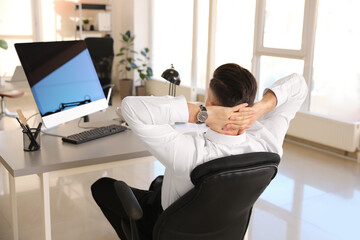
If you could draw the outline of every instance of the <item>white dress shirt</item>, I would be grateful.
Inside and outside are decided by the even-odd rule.
[[[162,189],[162,206],[164,210],[176,200],[183,195],[193,187],[190,177],[190,173],[196,166],[208,161],[225,156],[259,151],[274,152],[282,156],[282,144],[291,119],[294,117],[307,95],[307,87],[304,78],[296,73],[276,81],[270,89],[274,92],[277,98],[277,107],[257,121],[243,134],[236,136],[224,135],[209,129],[205,132],[200,132],[181,133],[173,128],[172,123],[188,122],[189,114],[186,100],[183,96],[175,97],[156,97],[152,96],[136,97],[128,97],[123,100],[121,108],[123,116],[132,130],[147,146],[152,155],[160,161],[165,167],[165,171]]]

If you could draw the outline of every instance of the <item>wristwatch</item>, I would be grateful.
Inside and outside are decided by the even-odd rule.
[[[199,124],[203,123],[207,120],[208,116],[207,110],[205,106],[201,105],[200,106],[200,111],[197,116],[197,120],[198,120],[197,124]]]

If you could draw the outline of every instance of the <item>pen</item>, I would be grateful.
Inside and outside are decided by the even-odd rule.
[[[37,127],[35,132],[33,136],[36,143],[37,143],[36,141],[36,137],[37,139],[39,132],[40,134],[42,123],[41,121],[38,125],[38,127]],[[33,147],[33,142],[31,142],[29,146],[30,151]],[[38,145],[37,147],[39,147]]]
[[[22,124],[18,117],[16,117],[17,120],[24,131],[27,132],[27,131],[26,127]]]
[[[28,136],[32,144],[33,144],[37,147],[39,147],[39,146],[33,136],[31,132],[30,130],[29,132],[29,129],[25,127],[21,121],[20,121],[18,117],[16,117],[17,120],[22,128],[24,133]],[[31,150],[30,146],[29,149]]]
[[[38,125],[38,126],[34,135],[35,140],[36,139],[41,130],[42,123],[41,121]]]
[[[37,148],[39,148],[39,144],[36,141],[34,137],[31,132],[31,130],[25,119],[24,115],[23,115],[21,110],[17,110],[18,116],[19,114],[20,120],[17,116],[16,118],[20,124],[24,131],[24,133],[26,133],[30,140],[32,144],[33,145]],[[29,147],[30,151],[33,146],[31,146],[31,149],[29,145]]]

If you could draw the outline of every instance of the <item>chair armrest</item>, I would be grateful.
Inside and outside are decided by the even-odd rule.
[[[130,219],[134,220],[138,220],[142,218],[143,214],[143,213],[142,209],[133,193],[131,189],[125,182],[121,181],[115,181],[114,184],[115,190],[123,206],[126,213]]]

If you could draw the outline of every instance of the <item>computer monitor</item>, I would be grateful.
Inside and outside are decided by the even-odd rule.
[[[48,129],[58,125],[107,108],[108,104],[104,94],[88,50],[84,41],[78,41],[39,42],[27,43],[18,43],[14,45],[25,73],[44,124]]]

